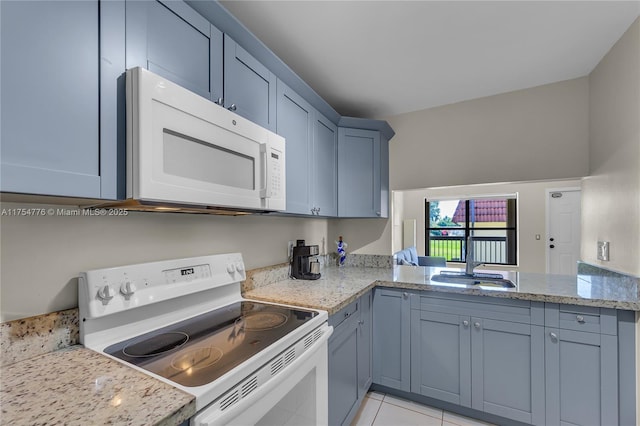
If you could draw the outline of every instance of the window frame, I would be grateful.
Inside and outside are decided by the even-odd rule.
[[[425,255],[431,256],[431,236],[430,232],[434,230],[455,230],[464,232],[461,248],[461,260],[447,260],[447,262],[456,263],[462,263],[466,264],[466,241],[472,231],[505,231],[508,235],[509,231],[513,233],[513,238],[506,238],[506,263],[499,263],[483,262],[483,264],[509,267],[518,266],[518,199],[517,195],[496,195],[492,196],[463,197],[457,198],[449,197],[441,199],[433,198],[425,198]],[[470,214],[470,201],[504,199],[507,203],[507,225],[510,221],[508,217],[512,217],[513,226],[495,227],[471,227]],[[447,200],[456,200],[465,202],[465,225],[462,227],[431,227],[430,203],[436,201],[445,201]],[[513,200],[513,207],[511,212],[508,206],[510,200]],[[479,236],[473,236],[476,238],[483,238]]]

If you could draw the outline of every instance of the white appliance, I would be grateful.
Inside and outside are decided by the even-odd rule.
[[[189,421],[192,426],[235,424],[319,425],[328,423],[328,354],[327,341],[333,330],[327,323],[327,312],[242,299],[239,284],[246,278],[242,256],[234,253],[141,264],[82,272],[79,281],[80,341],[87,347],[126,364],[195,396],[197,414]]]
[[[102,206],[144,210],[204,212],[216,213],[220,210],[253,211],[277,211],[286,209],[285,139],[280,136],[215,103],[145,69],[138,67],[126,71],[127,151],[127,202]]]

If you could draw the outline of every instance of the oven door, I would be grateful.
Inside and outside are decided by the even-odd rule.
[[[128,198],[146,201],[260,210],[285,210],[285,143],[283,138],[208,100],[142,68],[127,70],[127,101],[128,185]]]
[[[247,396],[232,404],[227,409],[220,400],[228,399],[227,394],[198,413],[190,422],[190,426],[231,425],[327,425],[328,419],[328,339],[334,329],[328,327],[322,336],[298,358],[261,386]]]

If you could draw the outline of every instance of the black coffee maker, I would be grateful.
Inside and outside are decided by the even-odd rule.
[[[305,240],[297,240],[296,244],[293,248],[293,253],[291,263],[291,277],[297,279],[314,280],[319,279],[321,275],[319,271],[319,263],[317,258],[315,258],[319,253],[318,245],[305,246]]]

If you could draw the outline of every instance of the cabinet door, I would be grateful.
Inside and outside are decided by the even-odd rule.
[[[338,177],[337,162],[337,127],[316,110],[314,124],[313,153],[312,159],[313,173],[313,178],[311,182],[313,197],[313,207],[318,215],[325,216],[338,216],[337,193],[337,181]]]
[[[389,204],[390,200],[389,189],[389,140],[380,133],[380,201],[380,217],[385,218],[389,218]]]
[[[97,1],[1,1],[0,6],[0,33],[2,54],[0,90],[2,94],[0,123],[1,191],[6,192],[101,198],[99,119],[99,5]]]
[[[410,296],[409,292],[381,289],[376,289],[374,293],[373,314],[373,382],[382,385],[405,391],[410,391],[411,358],[410,349]]]
[[[222,96],[222,56],[223,48],[222,33],[214,27],[204,18],[184,3],[179,1],[126,1],[126,68],[141,66],[206,98],[215,100]]]
[[[618,424],[618,361],[616,336],[561,329],[545,328],[546,423],[558,425],[611,425]]]
[[[225,33],[224,38],[224,83],[225,107],[233,109],[240,115],[266,128],[276,132],[276,77],[263,65],[241,47]]]
[[[472,408],[529,424],[544,424],[544,327],[527,324],[476,318],[471,318]]]
[[[339,128],[338,149],[338,216],[343,217],[381,217],[380,202],[381,193],[380,180],[380,135],[378,131],[344,128]]]
[[[470,335],[470,318],[465,316],[418,310],[411,310],[411,391],[415,393],[467,407],[471,407],[471,358]]]
[[[363,399],[372,383],[372,292],[370,292],[360,298],[360,316],[358,324],[358,344],[357,348],[358,352],[357,356],[358,360],[358,393],[359,399]]]
[[[277,133],[286,139],[286,212],[300,214],[311,214],[312,203],[310,187],[311,165],[311,152],[313,132],[313,108],[295,92],[279,80],[277,86],[278,113],[277,118]]]
[[[357,322],[358,316],[353,316],[336,327],[334,333],[329,342],[329,355],[328,359],[329,377],[329,425],[342,425],[356,407],[358,400],[358,345],[359,331]]]

